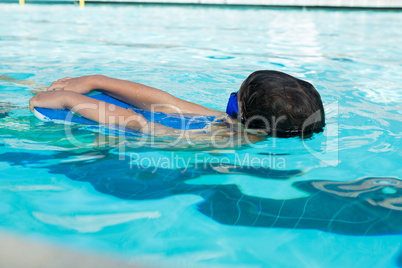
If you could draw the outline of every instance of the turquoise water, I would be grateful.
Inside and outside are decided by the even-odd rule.
[[[400,12],[204,8],[155,6],[87,6],[83,9],[71,5],[28,5],[0,4],[0,98],[0,226],[2,230],[51,241],[76,249],[106,253],[131,261],[165,267],[395,267],[402,266],[401,234],[402,230],[401,127],[402,20]],[[139,82],[163,89],[179,97],[216,109],[224,110],[230,92],[236,91],[250,72],[260,69],[272,69],[286,72],[313,83],[321,94],[325,105],[328,124],[325,132],[305,141],[297,139],[271,139],[252,146],[231,149],[209,148],[161,148],[148,143],[141,147],[116,145],[106,137],[106,146],[98,141],[104,137],[78,126],[71,127],[76,143],[67,138],[64,126],[39,121],[28,111],[28,101],[35,90],[64,76],[78,76],[96,73]]]

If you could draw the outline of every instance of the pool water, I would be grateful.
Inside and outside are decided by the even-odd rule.
[[[399,11],[361,11],[160,6],[88,5],[83,8],[72,5],[32,5],[0,4],[0,224],[1,230],[48,240],[71,248],[108,254],[132,262],[168,267],[402,267],[402,181],[401,177],[402,65],[402,17]],[[148,143],[143,146],[115,145],[110,139],[80,126],[71,126],[75,143],[66,136],[65,126],[38,121],[28,110],[28,101],[36,90],[62,77],[98,74],[135,81],[165,90],[174,95],[215,109],[224,110],[229,96],[251,72],[259,69],[271,69],[285,72],[313,83],[323,97],[327,122],[326,131],[308,139],[269,139],[254,145],[229,148],[154,146]]]

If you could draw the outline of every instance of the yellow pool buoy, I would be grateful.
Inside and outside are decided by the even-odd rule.
[[[26,4],[25,3],[25,0],[19,0],[19,4],[22,5]]]
[[[79,6],[81,7],[85,6],[85,1],[83,0],[79,0]],[[22,0],[23,1],[25,0]],[[21,0],[20,0],[20,1],[21,1]]]

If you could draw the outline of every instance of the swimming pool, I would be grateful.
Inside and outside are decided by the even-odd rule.
[[[0,29],[0,93],[2,105],[0,116],[0,227],[4,230],[47,239],[74,248],[112,254],[122,259],[164,267],[340,267],[402,267],[401,235],[402,231],[401,124],[402,20],[399,12],[328,10],[214,8],[165,6],[126,6],[88,5],[83,9],[68,5],[25,5],[1,4]],[[313,83],[320,92],[325,105],[328,124],[326,133],[316,135],[310,140],[288,139],[268,140],[259,148],[248,146],[232,149],[181,149],[147,146],[132,148],[99,145],[97,134],[78,127],[72,127],[79,145],[71,143],[66,137],[64,126],[39,121],[28,111],[28,101],[39,83],[46,85],[61,77],[98,73],[139,82],[163,89],[177,96],[223,111],[230,92],[236,91],[245,76],[258,69],[272,69],[286,72]],[[218,168],[228,163],[251,166],[247,169]],[[10,82],[8,77],[35,82],[27,85]]]

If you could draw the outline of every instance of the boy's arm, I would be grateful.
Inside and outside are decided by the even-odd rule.
[[[68,109],[82,116],[102,124],[111,125],[116,125],[137,130],[150,135],[159,136],[176,135],[181,134],[180,130],[175,129],[153,122],[149,121],[139,114],[130,109],[126,109],[118,106],[94,99],[75,92],[62,90],[64,91],[58,91],[40,92],[32,98],[30,99],[29,104],[30,109],[33,113],[35,107],[40,107],[54,109]]]
[[[157,112],[194,114],[207,115],[215,115],[222,114],[222,112],[210,109],[205,107],[176,97],[164,91],[148,86],[139,83],[112,78],[101,75],[93,75],[74,78],[67,78],[61,79],[52,83],[48,90],[65,90],[77,92],[82,94],[86,94],[95,89],[100,91],[115,98],[130,104],[141,109]]]
[[[33,112],[34,107],[40,107],[54,109],[68,109],[87,118],[102,124],[121,125],[119,126],[128,127],[140,131],[147,132],[147,129],[149,121],[139,114],[134,112],[134,111],[103,102],[74,92],[66,91],[53,91],[51,92],[41,92],[31,98],[29,103],[30,109]]]

